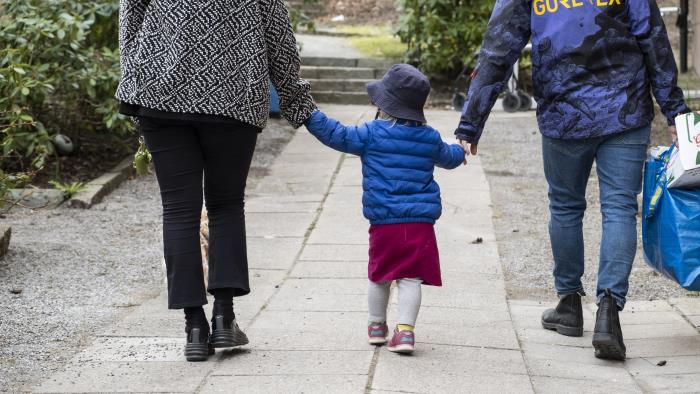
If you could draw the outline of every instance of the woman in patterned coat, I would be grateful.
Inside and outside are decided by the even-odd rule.
[[[299,78],[300,61],[288,14],[282,0],[214,0],[203,2],[183,1],[120,0],[120,42],[122,77],[116,96],[121,102],[120,112],[138,119],[139,128],[152,155],[162,198],[164,251],[167,272],[169,308],[185,310],[187,341],[185,356],[190,361],[203,361],[218,347],[231,347],[245,344],[249,341],[236,324],[232,299],[249,293],[243,194],[258,133],[265,127],[269,110],[268,80],[272,81],[280,94],[282,115],[295,127],[301,126],[315,109],[308,83]],[[208,289],[205,289],[199,243],[199,225],[204,195],[209,218],[210,241]],[[206,290],[215,296],[211,332],[202,307],[207,304]]]

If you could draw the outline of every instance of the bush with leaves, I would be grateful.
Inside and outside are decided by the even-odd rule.
[[[400,38],[408,45],[407,60],[412,63],[420,65],[422,70],[431,76],[443,75],[448,76],[453,76],[474,59],[474,55],[481,43],[494,4],[494,0],[397,0],[401,13],[398,31]]]
[[[117,103],[113,96],[120,77],[118,43],[118,1],[56,0],[0,0],[0,147],[0,169],[5,178],[18,177],[18,173],[31,173],[42,168],[50,156],[56,153],[52,141],[54,135],[59,133],[74,137],[77,133],[90,132],[129,132],[133,126],[116,111]]]
[[[301,0],[301,3],[297,2],[295,6],[286,1],[284,1],[289,11],[289,15],[293,31],[297,32],[298,30],[315,31],[315,20],[305,12],[305,7],[314,6],[318,6],[319,0]]]

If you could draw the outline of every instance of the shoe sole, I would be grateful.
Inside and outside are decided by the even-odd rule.
[[[562,335],[574,337],[583,337],[583,327],[576,327],[566,326],[558,324],[552,323],[548,323],[542,320],[541,323],[543,328],[548,330],[552,330]]]
[[[382,345],[386,344],[387,341],[386,338],[371,338],[367,341],[372,345]]]
[[[216,330],[211,334],[210,339],[210,344],[215,348],[228,348],[242,346],[248,344],[249,340],[243,331],[239,330],[229,329],[231,330]]]
[[[395,353],[406,354],[410,354],[414,352],[414,347],[413,345],[403,344],[404,345],[399,345],[391,347],[387,347],[387,351],[388,350]]]
[[[192,362],[206,361],[209,357],[215,353],[214,348],[206,344],[187,344],[184,351],[185,357],[187,361]]]
[[[593,344],[595,351],[595,358],[623,361],[626,359],[626,352],[620,345],[612,334],[606,333],[594,333],[592,344]]]

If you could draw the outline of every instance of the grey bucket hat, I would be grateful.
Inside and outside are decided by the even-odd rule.
[[[371,82],[367,84],[367,91],[373,104],[386,113],[396,118],[426,123],[423,109],[429,95],[431,87],[428,78],[416,68],[408,64],[396,64],[390,68],[381,80]]]

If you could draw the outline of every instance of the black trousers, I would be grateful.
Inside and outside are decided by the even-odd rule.
[[[209,219],[209,291],[225,288],[233,288],[235,297],[250,293],[248,270],[244,208],[244,198],[246,182],[258,134],[259,128],[244,124],[173,120],[141,117],[140,127],[148,148],[151,152],[162,197],[164,253],[167,273],[169,309],[177,309],[207,304],[203,275],[200,241],[200,222],[204,193]]]

